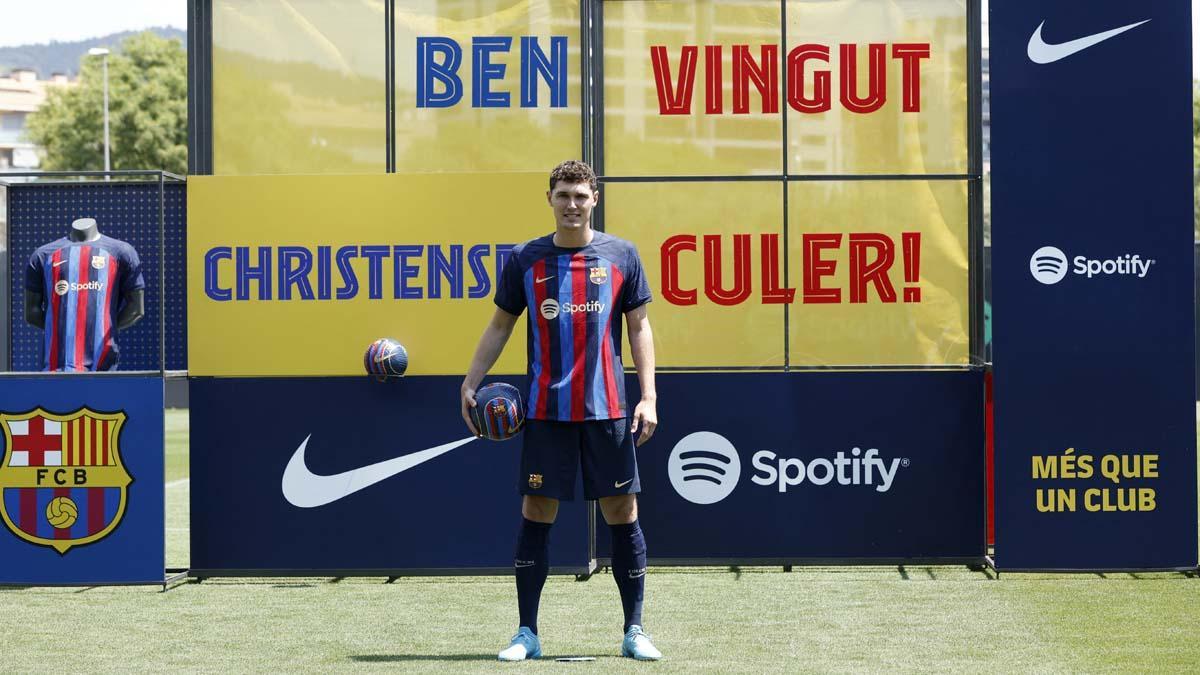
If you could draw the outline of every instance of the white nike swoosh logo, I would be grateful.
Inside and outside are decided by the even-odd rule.
[[[536,564],[533,562],[528,562],[526,563],[514,563],[514,566],[518,568],[530,567]]]
[[[305,452],[311,433],[299,446],[289,461],[282,478],[282,491],[286,500],[293,505],[302,508],[318,507],[334,502],[475,440],[474,436],[337,474],[325,476],[313,474],[305,464]]]
[[[623,487],[628,484],[632,482],[633,478],[623,482],[618,483],[614,482],[614,487],[618,489]]]
[[[554,278],[553,274],[550,276],[536,279],[534,283],[542,283],[550,279]]]
[[[57,267],[68,262],[67,260],[61,260],[63,261],[56,262],[52,264],[52,267]]]
[[[1042,37],[1042,29],[1045,22],[1039,25],[1030,38],[1027,48],[1027,54],[1030,60],[1039,64],[1046,64],[1054,62],[1093,46],[1108,39],[1146,23],[1149,19],[1099,33],[1058,44],[1047,44]]]

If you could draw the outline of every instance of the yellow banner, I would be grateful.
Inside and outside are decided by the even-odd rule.
[[[809,181],[789,183],[789,273],[797,294],[789,316],[789,351],[792,365],[965,365],[969,362],[968,210],[966,181]]]
[[[499,270],[513,245],[552,231],[554,218],[545,200],[547,174],[441,175],[190,177],[188,184],[188,329],[190,374],[201,376],[303,376],[364,374],[363,355],[373,339],[393,337],[409,350],[409,374],[461,374],[466,371],[479,336],[494,310],[492,301]],[[524,373],[526,364],[524,324],[522,320],[492,373]]]
[[[967,173],[967,22],[963,0],[842,0],[831,2],[787,1],[789,92],[783,93],[788,100],[789,174],[860,174],[864,173],[959,174]]]
[[[921,365],[965,365],[969,358],[968,317],[967,194],[965,181],[913,181],[809,181],[789,183],[786,236],[783,217],[782,182],[714,182],[620,183],[604,185],[607,231],[634,241],[641,252],[656,301],[651,310],[659,366],[681,368],[765,368],[790,366]]]
[[[674,182],[670,183],[618,183],[601,186],[607,232],[636,243],[655,299],[649,309],[656,349],[656,364],[663,367],[767,367],[784,365],[785,330],[783,305],[762,303],[758,294],[763,235],[773,235],[775,260],[783,253],[783,182],[744,182],[710,183]],[[746,273],[755,295],[731,304],[727,294],[706,292],[706,278],[714,287],[733,288]],[[746,241],[748,248],[735,250],[734,240]],[[626,365],[632,365],[626,352]]]
[[[246,2],[242,0],[215,0],[212,4],[213,34],[213,162],[217,175],[384,173],[387,154],[387,115],[393,114],[396,170],[403,173],[543,170],[582,151],[582,112],[580,16],[578,0],[492,0],[487,3],[396,3],[394,22],[394,113],[388,109],[384,2]]]
[[[242,0],[215,0],[211,3],[212,31],[212,121],[213,165],[216,174],[383,173],[386,167],[386,52],[382,3],[276,2],[246,2]]]
[[[782,174],[801,175],[884,173],[962,174],[967,172],[967,21],[963,0],[872,0],[788,1],[784,44],[780,3],[760,0],[669,0],[654,2],[628,1],[604,5],[604,143],[606,175],[617,176]]]
[[[397,3],[395,25],[395,103],[396,169],[400,173],[433,172],[547,171],[562,160],[579,155],[582,147],[582,87],[579,1],[575,0],[494,0],[487,3]]]
[[[604,136],[605,172],[609,175],[722,175],[777,174],[782,172],[783,121],[779,108],[778,42],[781,35],[780,3],[776,0],[676,0],[651,2],[635,0],[604,3]],[[769,53],[761,73],[742,66],[749,61],[759,63],[764,45]],[[768,95],[762,95],[750,75],[758,77]],[[739,78],[734,79],[735,59]]]

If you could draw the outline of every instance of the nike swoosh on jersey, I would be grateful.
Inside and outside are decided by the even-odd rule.
[[[307,467],[305,461],[306,446],[311,438],[310,433],[293,454],[282,476],[282,491],[286,500],[293,505],[302,508],[312,508],[332,503],[475,440],[474,436],[337,474],[324,476],[312,473]]]
[[[52,264],[52,267],[57,267],[68,262],[68,260],[62,260]]]
[[[1044,21],[1036,28],[1027,45],[1027,54],[1030,60],[1039,64],[1047,64],[1060,60],[1141,25],[1149,21],[1149,19],[1059,44],[1047,44],[1042,37],[1042,29],[1044,25]]]
[[[554,278],[554,275],[551,275],[551,276],[540,278],[535,279],[535,283],[542,283],[549,280]]]
[[[614,487],[618,489],[623,487],[627,485],[632,482],[633,478],[628,480],[620,483],[614,482]]]

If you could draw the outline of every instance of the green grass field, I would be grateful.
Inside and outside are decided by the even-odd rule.
[[[0,672],[112,672],[177,670],[240,672],[305,672],[403,670],[424,672],[569,671],[676,672],[857,671],[1195,671],[1200,669],[1200,641],[1194,636],[1200,615],[1200,580],[1180,574],[1056,575],[992,575],[956,567],[801,568],[786,574],[778,568],[652,570],[647,581],[646,624],[666,658],[660,663],[636,663],[619,658],[620,605],[612,578],[600,574],[585,582],[553,577],[547,584],[539,623],[547,656],[593,655],[595,663],[498,664],[493,660],[515,627],[515,590],[509,577],[404,578],[387,585],[384,579],[270,579],[216,580],[185,584],[165,593],[149,588],[0,589]],[[167,561],[169,566],[187,566],[187,416],[178,410],[168,412],[167,499]]]

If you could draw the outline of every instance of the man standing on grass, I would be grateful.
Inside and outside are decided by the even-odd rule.
[[[479,435],[469,416],[477,387],[500,355],[520,314],[528,307],[528,351],[530,387],[518,485],[522,498],[522,520],[514,559],[520,621],[518,631],[498,658],[507,662],[542,656],[537,624],[538,601],[549,571],[548,535],[557,514],[559,499],[573,500],[576,472],[582,460],[585,499],[597,499],[612,533],[612,570],[620,593],[625,617],[622,655],[642,660],[662,658],[640,626],[646,565],[645,541],[637,519],[636,494],[640,491],[634,437],[640,428],[637,446],[649,439],[657,426],[653,343],[646,305],[652,299],[636,248],[628,242],[591,229],[591,214],[599,198],[596,175],[587,163],[567,160],[551,171],[547,199],[557,222],[555,232],[515,247],[500,276],[495,297],[496,311],[482,335],[461,389],[462,414],[470,430]],[[629,340],[643,396],[631,415],[627,411],[621,354],[621,315],[629,325]]]

